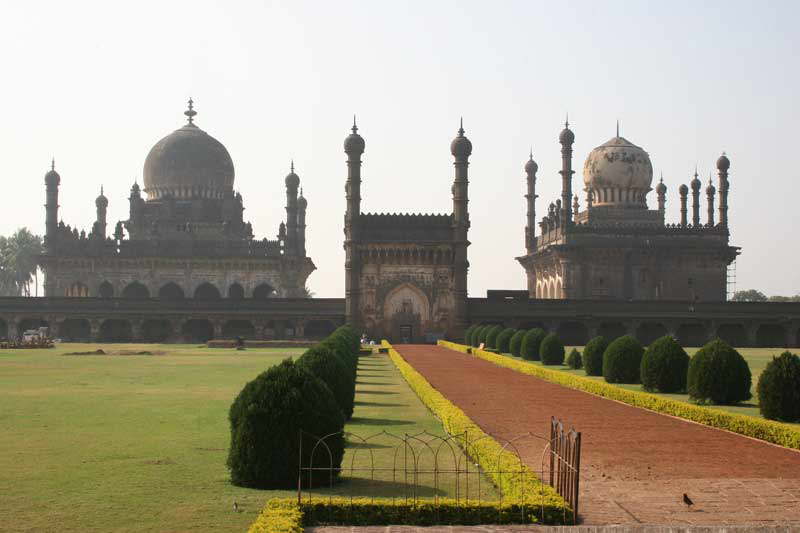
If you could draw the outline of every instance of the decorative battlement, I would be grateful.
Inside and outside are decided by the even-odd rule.
[[[408,242],[453,241],[453,216],[448,214],[375,214],[369,213],[360,215],[358,220],[362,239],[374,242]]]

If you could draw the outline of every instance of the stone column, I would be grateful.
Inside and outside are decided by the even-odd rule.
[[[97,342],[100,340],[100,336],[101,320],[99,319],[89,319],[90,331],[90,338],[91,342]]]
[[[212,320],[213,330],[213,335],[215,340],[222,339],[223,335],[223,321],[218,319]]]
[[[757,347],[757,331],[759,324],[755,323],[745,323],[745,329],[747,342],[747,346],[752,347]]]
[[[143,320],[139,319],[130,319],[131,329],[132,342],[143,342]]]

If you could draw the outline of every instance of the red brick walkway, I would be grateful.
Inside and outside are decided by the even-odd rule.
[[[423,345],[405,345],[396,347],[404,358],[436,388],[462,409],[487,432],[508,439],[529,432],[547,434],[550,416],[554,415],[582,431],[581,517],[584,524],[668,524],[677,526],[738,524],[767,525],[792,524],[800,527],[800,453],[745,437],[640,409],[546,382],[446,348]],[[531,442],[523,452],[523,458],[534,470],[539,470],[543,444]],[[697,504],[689,511],[681,500],[685,491]]]

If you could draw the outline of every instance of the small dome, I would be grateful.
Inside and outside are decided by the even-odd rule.
[[[706,191],[709,196],[713,196],[715,194],[716,190],[711,179],[709,179],[709,182],[707,188],[706,186]]]
[[[53,185],[58,186],[60,183],[60,175],[55,171],[54,166],[54,162],[53,162],[50,170],[46,173],[45,177],[45,181],[46,185]]]
[[[307,201],[305,197],[301,195],[298,199],[298,206],[302,209],[308,208],[307,207]]]
[[[659,195],[663,195],[666,193],[667,189],[666,185],[663,182],[663,177],[659,182],[656,187],[656,191]]]
[[[646,195],[651,189],[653,173],[651,161],[647,152],[624,138],[617,136],[591,151],[585,162],[583,169],[585,189],[594,193],[595,205],[634,205],[640,207],[646,206]]]
[[[699,191],[701,188],[702,184],[698,177],[698,175],[696,171],[694,175],[694,176],[690,183],[691,189],[694,191]]]
[[[99,196],[96,199],[96,206],[104,208],[108,206],[108,200],[105,196],[103,190],[101,186],[101,191]]]
[[[292,161],[290,173],[286,176],[285,181],[285,185],[290,188],[296,188],[299,186],[300,180],[299,176],[294,172],[294,166]]]
[[[727,172],[730,166],[730,162],[728,158],[724,152],[718,159],[716,164],[717,169],[724,172]]]
[[[472,143],[464,134],[465,132],[463,128],[463,119],[462,121],[457,136],[453,140],[450,147],[452,155],[458,159],[464,159],[469,157],[472,152]]]
[[[565,122],[565,128],[561,132],[559,136],[559,140],[560,144],[565,145],[571,145],[574,143],[575,137],[574,133],[569,128],[569,124]]]
[[[535,174],[538,170],[538,165],[533,159],[531,154],[528,161],[526,163],[524,169],[525,167],[525,172],[529,174]]]
[[[344,149],[345,153],[362,154],[365,149],[365,140],[357,133],[358,129],[355,122],[355,116],[351,134],[344,140]]]
[[[688,190],[689,190],[686,184],[681,184],[679,187],[679,193],[681,196],[685,196],[688,194]]]

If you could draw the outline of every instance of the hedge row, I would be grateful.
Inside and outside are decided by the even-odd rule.
[[[477,349],[470,349],[473,355],[498,365],[554,383],[625,403],[634,406],[700,423],[794,449],[800,449],[800,430],[787,424],[732,413],[664,398],[645,392],[627,390],[610,384],[520,361],[504,356]],[[470,354],[468,347],[445,341],[438,341],[438,345]]]
[[[267,502],[259,515],[249,528],[247,533],[303,533],[303,513],[295,498],[273,498]]]

